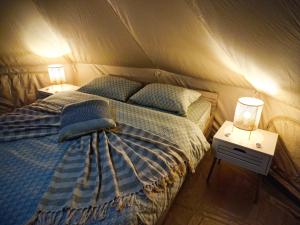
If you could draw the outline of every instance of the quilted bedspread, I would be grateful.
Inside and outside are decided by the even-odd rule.
[[[175,173],[172,169],[183,160],[187,161],[191,170],[193,170],[209,146],[198,127],[188,120],[184,118],[131,105],[111,100],[112,109],[119,126],[118,131],[93,133],[74,140],[61,143],[56,142],[60,123],[59,118],[60,111],[64,105],[71,103],[75,101],[99,97],[75,92],[71,92],[63,95],[58,95],[48,100],[37,102],[0,118],[0,203],[1,207],[0,214],[0,224],[24,224],[30,220],[41,223],[58,223],[57,214],[53,217],[38,216],[32,217],[37,212],[49,212],[47,206],[43,206],[44,199],[55,198],[62,193],[53,191],[57,187],[57,174],[63,166],[67,155],[78,154],[71,151],[77,143],[92,147],[99,140],[105,138],[116,146],[119,157],[127,151],[125,146],[129,146],[136,151],[133,158],[128,161],[141,169],[140,176],[127,175],[131,182],[125,182],[123,187],[116,185],[116,177],[107,175],[107,177],[100,173],[96,177],[110,180],[110,185],[104,186],[108,196],[102,196],[100,203],[88,201],[88,205],[93,206],[93,210],[83,210],[79,213],[63,209],[87,209],[87,205],[81,207],[73,202],[67,200],[60,205],[62,214],[70,219],[69,223],[73,223],[106,224],[136,224],[140,222],[150,224],[154,223],[178,190],[182,179],[180,173]],[[113,165],[113,160],[123,162],[112,158],[112,154],[104,153],[99,154],[103,159],[99,163],[106,163],[108,167]],[[161,189],[161,183],[156,182],[162,177],[166,178],[171,185],[161,191],[154,191],[155,188]],[[160,162],[155,154],[148,154],[154,149],[160,149],[156,146],[163,146],[160,150],[165,153]],[[140,154],[149,161],[154,160],[149,165],[136,158]],[[150,166],[158,171],[156,176],[150,177],[149,174],[155,174],[150,170],[144,170]],[[85,165],[88,158],[80,159],[80,165]],[[94,182],[91,194],[95,193],[95,188],[100,186]],[[125,163],[120,163],[119,168],[126,168]],[[106,207],[101,203],[114,203]],[[168,149],[172,149],[173,154],[167,154]],[[100,217],[91,217],[91,214],[96,215],[96,211]],[[127,170],[134,174],[135,170]],[[139,149],[135,146],[144,146]],[[100,148],[105,150],[105,145]],[[74,190],[70,190],[71,195]],[[156,164],[160,165],[155,168]],[[76,182],[72,185],[76,186]]]

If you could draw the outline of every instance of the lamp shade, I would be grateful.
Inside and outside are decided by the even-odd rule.
[[[66,79],[65,78],[64,65],[60,64],[53,64],[48,66],[48,70],[49,76],[51,83],[58,84],[64,83]]]
[[[241,97],[243,98],[239,98],[236,108],[234,117],[234,121],[233,125],[238,128],[245,130],[251,131],[257,129],[261,115],[264,102],[261,100],[256,98],[248,97]]]

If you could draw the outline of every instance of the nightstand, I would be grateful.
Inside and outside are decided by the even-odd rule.
[[[67,91],[74,91],[80,88],[77,86],[69,84],[62,84],[60,85],[53,85],[39,89],[38,90],[38,95],[37,93],[38,99],[42,99],[47,97],[56,93]]]
[[[231,163],[249,170],[259,174],[259,182],[256,193],[255,201],[257,201],[258,193],[261,180],[264,177],[260,175],[264,175],[267,175],[269,171],[275,151],[277,141],[278,137],[278,134],[263,130],[259,129],[252,131],[245,131],[234,127],[232,122],[226,121],[214,136],[212,146],[215,156],[212,164],[207,178],[207,182],[208,182],[215,166],[217,159],[225,161]]]

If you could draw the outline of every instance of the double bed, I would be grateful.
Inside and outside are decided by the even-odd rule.
[[[1,128],[0,135],[0,218],[1,224],[63,224],[67,223],[74,224],[153,224],[162,223],[167,211],[181,186],[188,170],[194,170],[210,146],[206,140],[210,130],[216,105],[217,97],[215,93],[200,91],[202,95],[198,101],[201,110],[191,112],[190,117],[182,117],[174,114],[90,94],[83,96],[81,92],[74,92],[58,94],[49,99],[41,100],[17,110],[9,114],[0,117],[0,124]],[[154,141],[166,147],[160,154],[167,150],[176,149],[174,156],[178,162],[182,159],[185,167],[172,172],[172,176],[160,183],[148,190],[145,185],[139,189],[128,194],[126,188],[123,192],[119,187],[115,197],[104,207],[100,202],[92,203],[90,209],[74,207],[70,210],[70,205],[61,206],[61,218],[57,219],[57,214],[50,216],[51,210],[40,213],[44,208],[40,205],[51,193],[51,188],[61,166],[72,146],[78,144],[83,147],[86,140],[91,147],[93,141],[92,136],[105,134],[112,147],[116,137],[125,142],[126,146],[133,142],[144,146],[140,148],[154,150]],[[64,142],[58,142],[61,110],[66,106],[83,98],[87,100],[94,99],[104,99],[109,101],[111,113],[119,129],[105,130],[91,134],[87,134]],[[111,150],[108,150],[113,168],[116,172],[116,181],[120,182],[118,174]],[[80,218],[65,219],[71,215],[76,209]],[[140,157],[148,160],[149,154]],[[100,181],[104,175],[99,172]],[[197,120],[197,124],[193,119],[193,113]],[[129,160],[135,168],[134,160]],[[142,184],[142,178],[136,175]],[[52,197],[57,195],[60,193],[52,193]],[[119,145],[114,147],[121,151]],[[97,148],[102,148],[98,142]],[[166,159],[171,158],[166,153]],[[36,115],[38,119],[34,122]],[[99,204],[101,209],[99,215]]]

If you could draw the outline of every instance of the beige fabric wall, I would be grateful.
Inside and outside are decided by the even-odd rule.
[[[99,65],[106,65],[160,69],[183,75],[238,87],[253,88],[299,109],[300,105],[300,66],[298,62],[300,55],[299,1],[270,0],[256,1],[230,0],[226,1],[168,0],[141,1],[119,0],[92,0],[87,3],[82,0],[62,1],[37,0],[33,1],[7,0],[1,2],[0,25],[0,63],[5,66],[44,65],[56,62],[69,63],[91,63]],[[48,58],[43,56],[52,56]]]
[[[66,0],[62,1],[44,0],[25,1],[21,0],[3,0],[0,4],[0,69],[1,105],[11,107],[33,102],[33,96],[24,101],[30,93],[19,89],[35,89],[40,86],[47,85],[46,70],[48,63],[63,63],[70,68],[68,74],[70,82],[84,83],[96,76],[107,73],[120,74],[137,80],[175,83],[187,87],[204,89],[218,92],[220,96],[218,113],[214,124],[216,129],[225,119],[232,120],[236,100],[241,96],[260,96],[265,102],[261,126],[266,129],[271,121],[277,117],[283,118],[280,123],[273,123],[272,128],[280,134],[288,149],[291,158],[297,158],[299,148],[297,127],[300,122],[300,2],[296,0],[230,0],[222,1],[200,0],[88,0]],[[21,100],[15,100],[8,90],[15,90]],[[42,68],[37,75],[35,67]],[[300,165],[296,164],[298,173]],[[34,77],[42,77],[36,81]]]
[[[299,27],[300,17],[300,1],[283,1],[279,0],[271,1],[232,1],[186,0],[206,28],[217,46],[220,59],[232,70],[244,76],[247,81],[255,88],[300,109],[300,73],[300,65],[298,62],[300,55],[300,31]]]
[[[8,67],[0,67],[0,115],[6,112],[12,111],[14,108],[29,104],[33,102],[37,99],[37,90],[45,86],[50,85],[50,82],[47,69],[47,65],[43,65],[39,66],[20,66],[12,68]],[[65,64],[65,69],[66,81],[69,83],[74,83],[75,81],[76,68],[71,64]]]

